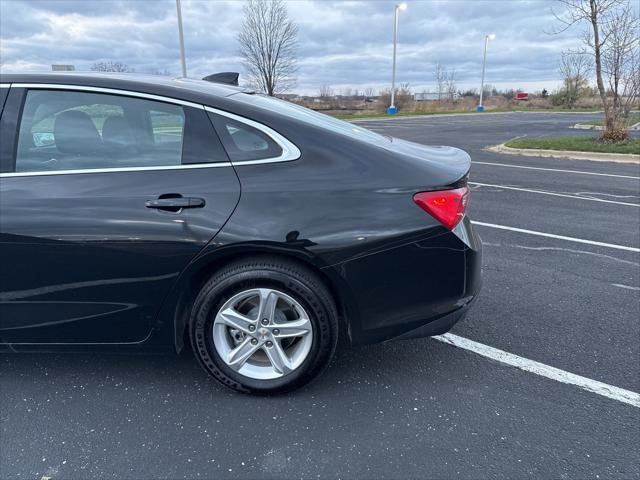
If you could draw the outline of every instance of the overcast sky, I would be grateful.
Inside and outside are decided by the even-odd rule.
[[[484,34],[495,32],[496,38],[489,46],[486,82],[502,88],[522,88],[526,90],[554,89],[559,84],[557,66],[561,50],[579,45],[580,30],[572,30],[559,35],[548,34],[557,24],[551,9],[559,6],[554,0],[501,0],[491,1],[473,0],[425,1],[408,0],[408,9],[400,13],[397,76],[398,82],[408,82],[415,91],[433,91],[435,62],[455,70],[459,88],[479,87]],[[74,64],[77,70],[88,70],[94,62],[110,60],[125,62],[139,72],[167,71],[176,75],[180,72],[175,0],[144,0],[132,1],[0,0],[0,59],[3,71],[48,71],[51,64]],[[296,92],[315,93],[322,84],[330,85],[338,94],[344,88],[386,87],[390,83],[394,2],[385,0],[367,1],[301,1],[287,1],[290,15],[299,26],[299,71]],[[242,21],[242,1],[182,0],[188,75],[197,78],[218,71],[244,71],[238,53],[237,35]]]

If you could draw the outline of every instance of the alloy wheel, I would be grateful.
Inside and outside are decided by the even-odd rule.
[[[280,378],[296,370],[308,356],[313,340],[313,325],[307,313],[300,303],[287,294],[277,290],[266,288],[255,288],[238,293],[225,302],[216,315],[213,325],[213,343],[220,358],[232,369],[249,378],[264,380]]]

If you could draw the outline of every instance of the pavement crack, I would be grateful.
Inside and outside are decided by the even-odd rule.
[[[572,249],[559,247],[532,247],[523,245],[506,243],[507,244],[483,242],[483,246],[496,247],[504,247],[502,246],[527,250],[538,251],[562,251],[570,253],[590,255],[629,265],[636,267],[640,266],[640,263],[632,261],[621,259],[613,256],[600,253],[576,249]]]

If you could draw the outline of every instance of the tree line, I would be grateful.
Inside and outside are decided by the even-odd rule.
[[[588,76],[595,74],[597,89],[605,115],[605,122],[601,140],[607,142],[625,141],[629,136],[626,121],[632,108],[637,105],[640,94],[640,20],[630,0],[556,0],[563,8],[562,13],[555,13],[561,27],[555,34],[576,26],[583,27],[580,47],[563,52],[560,63],[560,71],[563,77],[563,87],[564,103],[571,108],[577,99],[588,85]]]
[[[640,97],[640,21],[630,0],[555,0],[562,8],[560,12],[554,12],[560,26],[554,33],[559,33],[575,26],[583,27],[580,47],[562,52],[559,64],[559,71],[562,77],[562,87],[551,95],[552,102],[572,109],[582,95],[593,93],[589,79],[595,76],[597,93],[605,113],[604,141],[619,141],[627,138],[626,119]],[[289,91],[296,85],[298,40],[298,27],[289,17],[284,0],[246,0],[243,9],[243,23],[237,38],[240,54],[247,73],[247,84],[257,90],[271,96]],[[434,71],[437,99],[447,101],[459,96],[475,95],[474,90],[459,92],[456,85],[456,70],[437,62]],[[135,70],[120,62],[109,61],[94,64],[91,70],[102,71],[131,72]],[[397,106],[402,109],[403,99],[413,98],[409,84],[404,83],[396,90]],[[322,85],[317,95],[322,99],[328,99],[336,96],[330,86]],[[375,96],[375,91],[370,87],[361,92],[365,100]],[[390,95],[390,90],[382,90],[378,96],[383,99]],[[485,93],[497,93],[496,89],[486,88]],[[354,94],[349,90],[341,95],[349,97]],[[505,91],[504,97],[510,98],[510,93]],[[546,97],[548,93],[544,90],[541,97]],[[359,97],[360,91],[353,95]]]

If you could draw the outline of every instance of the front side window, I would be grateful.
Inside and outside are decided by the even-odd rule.
[[[51,90],[30,90],[27,94],[20,123],[15,172],[28,172],[166,166],[181,165],[185,118],[183,108],[176,105],[142,99],[113,95],[82,92]]]

